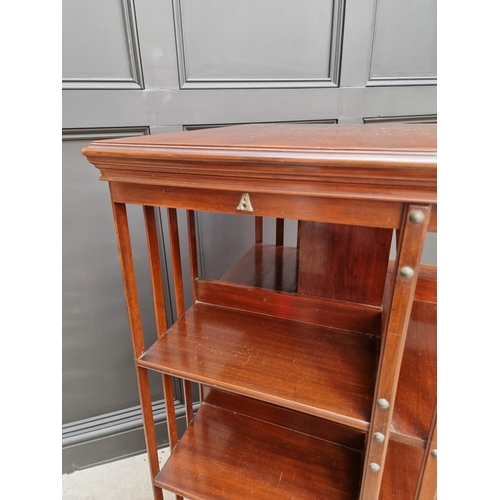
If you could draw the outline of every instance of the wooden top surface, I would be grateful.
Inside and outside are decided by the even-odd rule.
[[[404,164],[413,165],[417,163],[432,169],[436,167],[436,124],[389,124],[337,125],[315,124],[253,124],[213,128],[186,132],[182,132],[96,141],[84,150],[84,154],[105,156],[115,154],[119,151],[124,155],[133,156],[165,158],[174,158],[178,161],[194,157],[210,159],[215,155],[234,160],[256,158],[265,159],[270,162],[278,160],[297,158],[302,160],[313,159],[335,162],[342,158],[347,159],[355,153],[367,160],[394,155],[398,156],[398,165]]]
[[[164,186],[238,192],[288,194],[321,197],[335,197],[425,203],[437,203],[436,124],[402,124],[336,125],[314,124],[255,124],[223,127],[193,131],[95,141],[82,151],[102,173],[101,179],[113,183]]]

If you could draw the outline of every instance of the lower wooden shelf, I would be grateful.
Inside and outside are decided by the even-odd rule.
[[[341,500],[356,500],[359,494],[362,462],[362,453],[337,444],[223,408],[204,403],[196,415],[193,424],[189,427],[155,480],[155,485],[194,500],[246,500],[250,499],[267,500],[316,500],[330,498]]]

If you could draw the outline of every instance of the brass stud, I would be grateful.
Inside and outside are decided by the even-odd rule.
[[[385,435],[379,432],[375,432],[373,438],[378,442],[383,442],[385,439]]]
[[[414,211],[410,214],[409,218],[410,222],[414,224],[419,224],[423,222],[425,218],[425,215],[420,211]]]
[[[376,472],[380,471],[380,465],[376,463],[370,463],[369,466],[370,470]]]
[[[409,279],[413,277],[414,273],[414,271],[411,267],[407,266],[404,267],[400,269],[400,276],[405,279]]]
[[[377,403],[379,407],[383,408],[381,409],[385,409],[389,408],[390,404],[386,399],[382,398],[380,399],[378,399]]]
[[[431,454],[432,456],[437,458],[437,449],[435,449],[431,451]]]

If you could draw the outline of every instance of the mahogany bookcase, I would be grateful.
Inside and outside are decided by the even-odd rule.
[[[419,264],[427,232],[437,230],[436,125],[361,125],[265,124],[238,126],[92,142],[83,152],[109,184],[132,339],[154,498],[163,498],[162,488],[191,500],[382,499],[435,499],[437,460],[436,373],[436,267]],[[238,215],[255,219],[255,243],[220,280],[204,279],[198,271],[197,210]],[[158,338],[150,347],[144,341],[126,209],[128,204],[143,206]],[[168,329],[154,207],[167,210],[177,321]],[[162,373],[171,456],[160,471],[148,378],[149,369]],[[178,209],[186,210],[193,305],[185,307],[178,225]],[[181,438],[176,426],[173,392],[173,376],[184,380],[187,428]],[[297,246],[284,246],[284,218],[297,221]],[[263,242],[263,217],[276,219],[276,242]],[[200,383],[200,407],[193,411],[191,382]],[[392,239],[396,241],[395,259],[389,259]]]

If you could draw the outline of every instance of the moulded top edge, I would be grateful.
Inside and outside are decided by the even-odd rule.
[[[384,160],[389,164],[396,163],[403,167],[406,163],[425,165],[435,169],[436,159],[436,126],[431,124],[384,124],[346,125],[324,124],[262,124],[260,125],[240,125],[182,132],[96,141],[82,151],[87,156],[114,156],[174,159],[178,161],[228,158],[226,160],[243,161],[245,158],[269,162],[320,161],[350,160],[362,159],[369,162]]]

